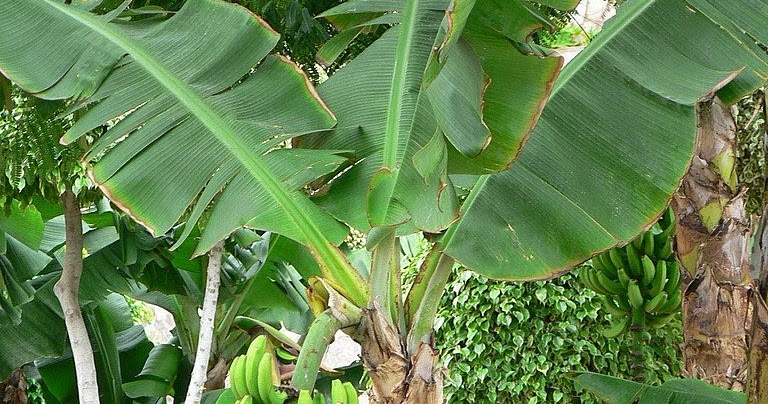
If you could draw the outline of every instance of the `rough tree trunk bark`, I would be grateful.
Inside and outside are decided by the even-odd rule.
[[[28,404],[26,375],[21,367],[15,371],[4,381],[0,385],[0,403],[5,404]]]
[[[443,404],[443,390],[442,369],[438,365],[438,352],[431,343],[421,343],[412,356],[408,355],[401,337],[397,330],[385,317],[378,306],[374,306],[364,312],[360,328],[363,337],[362,350],[363,359],[372,383],[370,402],[374,404]]]
[[[200,331],[195,360],[185,403],[190,404],[199,404],[207,377],[208,366],[215,327],[214,322],[219,291],[221,259],[223,252],[223,242],[219,241],[210,252],[206,274],[206,285],[202,310],[200,321]]]
[[[735,155],[736,127],[729,108],[716,100],[700,104],[697,153],[682,184],[682,191],[676,195],[673,204],[677,220],[676,235],[677,257],[682,269],[683,315],[684,340],[682,349],[687,376],[702,379],[717,386],[741,391],[745,387],[747,368],[748,336],[752,317],[750,300],[751,280],[749,269],[749,245],[750,227],[745,211],[745,195],[737,189],[734,167]]]
[[[81,216],[80,207],[76,197],[71,191],[66,191],[61,195],[64,211],[66,234],[66,245],[64,263],[61,277],[54,287],[54,292],[61,305],[75,364],[78,388],[79,402],[83,404],[99,404],[97,377],[92,348],[79,304],[78,294],[83,265],[82,257],[83,241]]]
[[[749,366],[746,392],[748,397],[748,404],[760,404],[768,402],[768,306],[765,301],[768,294],[768,181],[764,186],[762,199],[763,203],[759,227],[756,233],[752,261],[755,266],[753,271],[755,286],[751,298],[753,309],[752,328],[750,336]],[[762,107],[765,131],[763,135],[764,143],[764,150],[768,150],[768,108],[764,89],[762,95]],[[764,174],[768,174],[768,169],[765,170]]]

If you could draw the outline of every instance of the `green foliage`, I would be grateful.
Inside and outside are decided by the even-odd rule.
[[[575,46],[582,46],[588,44],[595,33],[593,32],[586,32],[582,27],[571,24],[567,24],[553,33],[545,31],[540,31],[537,35],[537,42],[543,46],[553,49]]]
[[[72,188],[77,194],[91,186],[79,159],[81,152],[79,145],[61,146],[58,140],[71,123],[70,119],[55,119],[64,110],[64,103],[47,101],[28,96],[20,90],[15,90],[13,94],[13,103],[15,107],[11,110],[0,109],[0,196],[0,206],[8,207],[12,199],[17,199],[25,205],[30,204],[33,198],[57,199],[65,189]],[[94,200],[96,192],[92,191],[84,198]]]
[[[748,188],[747,195],[747,210],[751,213],[759,213],[762,205],[764,184],[765,184],[765,151],[764,139],[766,127],[766,110],[764,105],[765,89],[760,89],[739,101],[736,107],[737,111],[735,115],[738,130],[737,137],[737,164],[738,182]]]
[[[600,402],[585,393],[577,393],[572,382],[564,377],[567,371],[592,371],[627,378],[632,376],[630,351],[637,348],[631,336],[627,335],[608,339],[601,334],[610,325],[610,316],[603,313],[599,295],[581,285],[573,275],[566,275],[552,280],[526,283],[508,283],[489,280],[462,269],[448,285],[437,325],[437,342],[450,373],[446,380],[446,396],[450,403],[595,403]],[[681,340],[681,323],[678,315],[664,328],[651,331],[653,343],[642,347],[648,358],[644,375],[648,383],[657,384],[677,377],[680,373],[681,357],[677,347]]]

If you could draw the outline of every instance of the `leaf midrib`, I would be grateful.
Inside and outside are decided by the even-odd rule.
[[[403,19],[400,25],[400,29],[392,82],[390,90],[390,95],[385,132],[385,144],[383,152],[383,165],[393,170],[397,169],[397,153],[399,145],[399,139],[400,121],[402,117],[403,100],[406,89],[405,82],[412,45],[414,28],[420,1],[416,0],[406,1],[406,7],[403,11]]]

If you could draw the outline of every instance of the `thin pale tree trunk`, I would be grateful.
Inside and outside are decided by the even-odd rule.
[[[79,402],[83,404],[99,404],[97,377],[92,348],[79,304],[78,295],[83,266],[82,252],[83,248],[83,239],[80,207],[76,197],[71,191],[65,191],[61,196],[64,210],[66,237],[65,257],[61,277],[54,287],[54,292],[61,305],[74,360],[78,386]]]
[[[210,252],[206,274],[206,286],[204,294],[204,299],[200,321],[200,329],[197,349],[189,386],[185,402],[187,404],[199,404],[204,388],[206,381],[215,325],[214,325],[220,282],[220,274],[221,260],[223,252],[223,242],[218,242]]]
[[[686,376],[701,379],[720,387],[742,391],[745,387],[747,368],[748,338],[752,316],[750,299],[751,281],[749,270],[749,247],[750,227],[745,210],[745,193],[738,190],[734,168],[735,156],[736,126],[729,108],[716,100],[699,105],[699,127],[697,152],[673,204],[677,220],[676,235],[677,257],[682,270],[683,314],[684,341],[682,347]]]

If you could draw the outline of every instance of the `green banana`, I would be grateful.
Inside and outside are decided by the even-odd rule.
[[[631,310],[631,306],[628,301],[626,294],[624,295],[616,296],[614,297],[615,301],[615,302],[619,308],[626,312],[632,311]]]
[[[274,389],[270,392],[268,404],[282,404],[287,400],[288,396],[286,392],[273,388]]]
[[[653,282],[656,273],[656,269],[654,265],[652,260],[645,254],[642,258],[642,267],[643,271],[642,282],[643,286],[647,286]]]
[[[651,317],[648,321],[648,325],[652,327],[653,328],[658,328],[664,325],[672,319],[675,315],[676,314],[664,314],[660,315],[655,315]]]
[[[622,334],[628,330],[631,322],[631,317],[626,317],[615,322],[608,328],[603,331],[603,333],[606,337],[611,338],[615,337]]]
[[[635,238],[631,243],[638,251],[641,251],[643,247],[643,236],[641,233],[641,235]]]
[[[680,286],[681,270],[677,262],[671,262],[668,272],[668,279],[666,287],[664,288],[668,295],[678,294],[680,293],[679,286]]]
[[[643,251],[646,256],[654,256],[654,240],[653,235],[651,231],[646,231],[643,235]]]
[[[608,279],[604,274],[600,272],[596,272],[596,277],[598,282],[605,290],[609,292],[609,294],[615,295],[619,295],[625,293],[625,290],[619,282]]]
[[[627,265],[624,264],[624,260],[621,255],[618,249],[616,248],[613,248],[608,251],[609,257],[615,268],[617,268],[617,271],[622,268],[626,268]]]
[[[631,280],[627,273],[624,269],[619,269],[618,272],[618,278],[619,282],[625,290],[627,289],[630,281]]]
[[[597,278],[598,272],[594,271],[586,270],[586,275],[589,280],[590,286],[594,291],[600,294],[608,295],[611,293],[602,286]]]
[[[241,404],[254,404],[254,402],[252,396],[248,395],[245,395],[240,401]]]
[[[627,314],[626,310],[621,309],[614,301],[613,297],[602,296],[603,306],[607,312],[616,318],[621,317]]]
[[[255,397],[260,397],[258,388],[259,370],[259,363],[264,354],[267,349],[267,340],[264,335],[260,335],[252,341],[247,351],[245,368],[247,384],[247,389],[250,394]]]
[[[325,404],[325,398],[323,394],[319,393],[313,396],[313,404]]]
[[[280,347],[279,347],[275,349],[275,354],[281,359],[286,362],[293,362],[297,360],[297,356],[286,350]]]
[[[248,394],[247,383],[244,366],[245,362],[245,356],[237,356],[231,363],[229,374],[231,387],[237,398],[242,398]]]
[[[298,397],[297,404],[313,404],[311,394],[309,390],[301,390]]]
[[[657,312],[662,313],[669,314],[673,314],[680,310],[682,299],[681,293],[680,292],[670,295],[666,303],[659,308],[658,308]]]
[[[643,268],[641,262],[641,256],[639,251],[630,243],[625,246],[625,250],[627,255],[628,266],[631,272],[637,277],[641,276],[643,273]]]
[[[616,280],[617,278],[616,270],[614,269],[612,265],[609,267],[605,265],[602,259],[598,259],[598,257],[594,257],[592,260],[593,267],[598,271],[602,273],[607,277],[612,280]]]
[[[608,255],[608,254],[604,253],[596,257],[602,264],[603,266],[607,271],[615,274],[617,272],[618,268],[616,268]]]
[[[273,361],[273,356],[271,352],[264,352],[258,366],[258,375],[257,386],[258,396],[263,403],[268,403],[270,394],[273,390],[273,370],[274,366]]]
[[[641,293],[640,289],[636,280],[632,280],[629,284],[627,290],[627,295],[630,305],[634,308],[639,308],[643,306],[644,300]]]
[[[661,292],[661,293],[652,298],[645,306],[645,311],[648,313],[654,313],[659,308],[665,304],[668,298],[667,292]]]
[[[671,237],[667,237],[663,243],[658,247],[657,256],[660,259],[664,260],[669,259],[672,255],[672,241]]]
[[[337,379],[333,379],[331,385],[331,398],[332,404],[346,404],[347,400],[347,394],[342,382]]]
[[[665,261],[660,261],[656,264],[654,277],[651,283],[649,292],[649,296],[654,297],[660,294],[664,288],[665,284],[667,281],[667,275],[668,271]]]
[[[602,293],[598,290],[597,286],[593,283],[589,275],[589,272],[592,272],[587,268],[581,268],[581,269],[578,273],[578,277],[581,283],[590,289],[598,293]]]
[[[346,403],[349,404],[359,404],[358,393],[354,386],[350,382],[346,382],[342,384],[344,388],[347,396]]]

